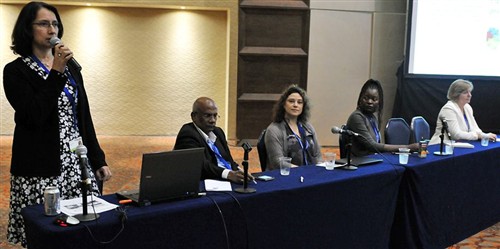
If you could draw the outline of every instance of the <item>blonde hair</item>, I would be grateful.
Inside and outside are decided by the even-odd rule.
[[[451,84],[448,90],[447,97],[450,100],[457,100],[461,93],[462,94],[464,92],[473,90],[473,85],[470,81],[462,79],[457,79]]]

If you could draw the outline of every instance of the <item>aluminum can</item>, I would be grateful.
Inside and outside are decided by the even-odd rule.
[[[428,153],[427,149],[427,145],[428,141],[427,141],[423,140],[425,141],[420,141],[419,144],[419,154],[418,154],[420,158],[426,158]]]
[[[45,215],[50,216],[55,216],[61,213],[60,206],[60,193],[57,187],[51,186],[49,186],[45,188],[44,193],[44,205]]]

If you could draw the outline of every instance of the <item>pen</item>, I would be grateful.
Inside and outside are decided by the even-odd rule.
[[[255,179],[251,180],[253,181],[253,183],[257,185],[257,183]]]

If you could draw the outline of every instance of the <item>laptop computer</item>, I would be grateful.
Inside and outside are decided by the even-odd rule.
[[[204,148],[193,148],[191,149],[175,150],[166,152],[150,153],[143,154],[140,180],[139,189],[130,191],[120,191],[116,193],[119,198],[124,199],[129,199],[140,206],[147,206],[157,202],[186,198],[198,196],[202,168],[204,157]]]
[[[382,159],[367,157],[351,157],[351,165],[358,166],[367,165],[381,162],[383,161]],[[337,159],[336,164],[346,164],[347,162],[347,158],[342,158],[338,160]]]

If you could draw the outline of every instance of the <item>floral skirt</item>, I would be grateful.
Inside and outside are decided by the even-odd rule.
[[[62,199],[70,199],[78,197],[81,197],[81,183],[79,166],[76,162],[70,165],[63,166],[62,173],[60,176],[48,177],[35,177],[11,176],[10,183],[11,183],[10,196],[10,209],[7,233],[7,238],[10,243],[15,244],[20,242],[23,247],[27,246],[24,223],[21,213],[21,209],[29,205],[42,204],[44,200],[43,193],[46,187],[50,186],[54,186],[58,187]],[[92,191],[88,194],[99,195],[99,191],[95,180],[92,180]],[[91,179],[96,179],[89,166],[88,168],[89,176]]]

